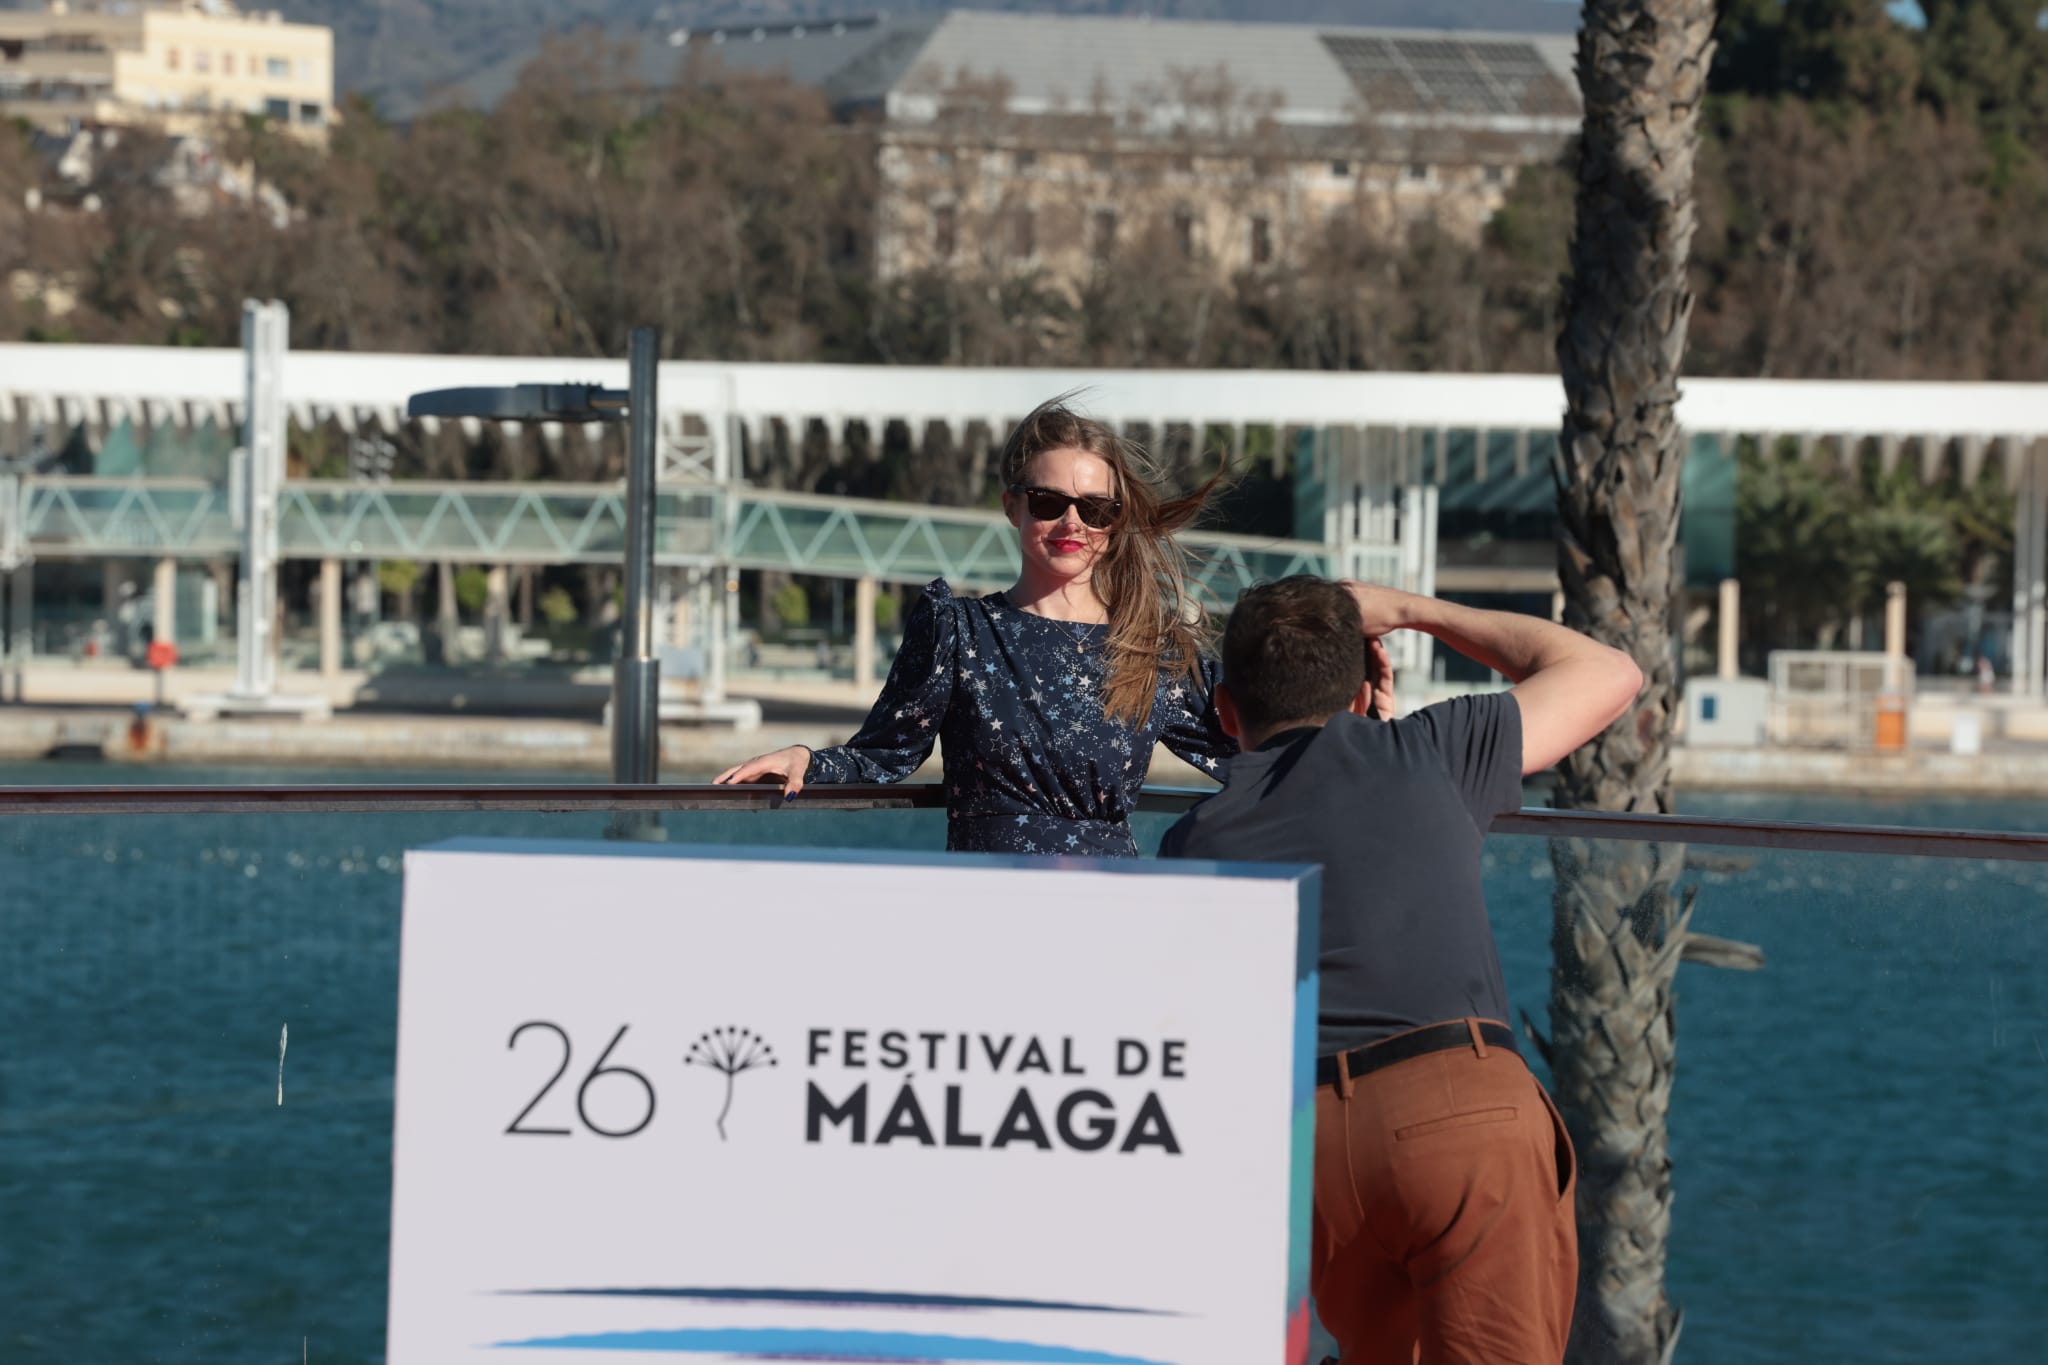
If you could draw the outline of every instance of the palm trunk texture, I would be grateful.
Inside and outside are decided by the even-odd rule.
[[[1676,553],[1683,451],[1674,410],[1692,300],[1686,271],[1695,225],[1693,171],[1715,19],[1713,0],[1586,0],[1576,62],[1585,113],[1563,326],[1556,350],[1568,402],[1557,467],[1559,564],[1567,624],[1631,655],[1647,680],[1634,706],[1613,727],[1562,763],[1556,807],[1670,812],[1670,732],[1677,702],[1671,624],[1679,579]],[[1552,846],[1555,879],[1550,1056],[1555,1094],[1579,1154],[1580,1291],[1568,1359],[1645,1365],[1670,1359],[1681,1321],[1663,1286],[1672,1197],[1666,1122],[1675,1062],[1674,980],[1690,909],[1677,896],[1683,846],[1558,839]]]

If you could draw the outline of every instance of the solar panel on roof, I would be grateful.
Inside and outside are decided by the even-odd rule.
[[[1409,65],[1435,108],[1455,114],[1499,115],[1516,111],[1487,81],[1482,71],[1460,43],[1432,40],[1396,39],[1393,44],[1398,56]]]
[[[1547,114],[1568,116],[1578,112],[1577,103],[1567,85],[1530,45],[1503,42],[1470,42],[1465,45],[1496,85],[1506,93],[1520,113],[1531,115]]]
[[[1457,38],[1373,37],[1322,33],[1320,39],[1371,111],[1382,113],[1438,113],[1469,116],[1572,115],[1578,110],[1570,91],[1529,43],[1472,42]]]
[[[1409,113],[1429,112],[1431,108],[1422,92],[1385,38],[1321,35],[1321,41],[1343,70],[1369,110],[1376,112]]]

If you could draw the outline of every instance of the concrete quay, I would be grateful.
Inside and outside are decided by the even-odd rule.
[[[600,721],[609,679],[597,668],[549,678],[509,678],[482,670],[427,670],[385,675],[287,673],[282,689],[321,693],[337,708],[332,720],[185,720],[174,713],[179,695],[226,686],[231,673],[180,669],[166,678],[169,706],[138,727],[133,706],[153,699],[155,678],[136,669],[44,666],[29,670],[26,704],[0,705],[0,762],[26,762],[57,756],[149,764],[333,769],[606,774],[610,769],[609,733]],[[1714,748],[1680,745],[1673,752],[1674,785],[1690,791],[1789,791],[2048,797],[2048,728],[2031,708],[1998,707],[1987,710],[1982,753],[1959,756],[1945,747],[1950,718],[1965,702],[1930,697],[1914,710],[1914,746],[1896,754],[1811,748]],[[837,678],[763,675],[733,678],[732,694],[761,702],[766,720],[750,732],[714,725],[663,725],[661,771],[672,779],[701,778],[757,753],[799,742],[816,748],[844,741],[859,727],[873,693]],[[1155,752],[1151,780],[1163,786],[1207,786],[1210,780],[1161,748]],[[918,772],[919,779],[937,780],[936,758]]]
[[[90,708],[72,709],[0,708],[0,761],[20,762],[48,758],[100,759],[133,764],[340,769],[494,771],[608,773],[611,761],[609,732],[603,725],[586,720],[339,713],[327,721],[244,719],[199,721],[153,716],[139,722],[131,712]],[[727,727],[662,728],[662,771],[673,776],[711,773],[764,750],[800,742],[817,748],[844,739],[856,727],[784,722],[741,733]]]
[[[1964,756],[1943,749],[1913,748],[1895,753],[1779,748],[1750,749],[1679,747],[1673,753],[1673,783],[1678,789],[1692,791],[1792,791],[1877,795],[1943,795],[1997,797],[2048,797],[2048,743],[2014,744]]]
[[[365,781],[379,771],[434,771],[609,774],[611,760],[609,731],[600,724],[577,720],[338,713],[328,721],[225,719],[207,722],[154,718],[138,723],[130,711],[0,708],[0,762],[15,763],[67,758],[153,766],[276,767],[280,783],[290,783],[292,769],[361,770]],[[666,780],[700,780],[755,754],[796,743],[818,748],[845,741],[859,727],[858,715],[839,722],[779,721],[743,733],[724,726],[663,726],[661,773]],[[1156,751],[1151,780],[1162,785],[1195,787],[1215,784],[1163,748]],[[914,779],[938,781],[941,769],[936,751]]]
[[[288,782],[290,769],[448,771],[606,774],[610,767],[609,731],[589,719],[340,712],[325,722],[237,719],[202,722],[165,716],[138,722],[130,709],[0,706],[0,763],[67,757],[149,765],[277,767]],[[2048,797],[2048,745],[2008,743],[1966,756],[1922,747],[1894,754],[1773,748],[1735,749],[1678,747],[1674,752],[1673,781],[1688,791],[1788,791]],[[759,752],[799,742],[817,748],[844,741],[858,727],[860,712],[772,721],[748,733],[717,726],[663,726],[661,771],[671,779],[701,778]],[[1210,781],[1162,748],[1155,752],[1151,780],[1164,786],[1207,786]],[[922,780],[938,779],[936,755],[917,775]]]

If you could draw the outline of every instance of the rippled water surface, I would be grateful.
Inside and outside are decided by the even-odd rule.
[[[382,1352],[401,852],[456,834],[600,838],[603,815],[271,816],[45,817],[0,821],[0,1361],[378,1361]],[[1761,973],[1682,968],[1680,1072],[1672,1124],[1677,1204],[1669,1287],[1686,1311],[1681,1360],[1765,1362],[2037,1359],[2048,1333],[2048,1184],[2048,866],[1694,849],[1699,930],[1762,945],[1770,961]],[[1544,842],[1496,835],[1487,852],[1487,889],[1515,1003],[1542,1022],[1548,993],[1550,861]],[[930,848],[943,840],[935,812],[669,816],[675,840]],[[1700,797],[1685,808],[1705,815],[2048,830],[2048,803]],[[0,782],[308,780],[308,774],[78,769],[0,768]],[[279,1028],[289,1024],[286,1104],[276,1103]]]

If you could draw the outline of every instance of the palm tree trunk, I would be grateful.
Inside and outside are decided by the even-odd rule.
[[[1577,56],[1584,120],[1563,327],[1557,349],[1568,404],[1558,462],[1559,560],[1566,623],[1632,655],[1647,682],[1631,712],[1562,765],[1557,807],[1669,812],[1669,735],[1677,699],[1671,633],[1683,448],[1674,415],[1691,305],[1686,266],[1694,229],[1693,168],[1715,18],[1713,0],[1586,0]],[[1674,1063],[1674,979],[1689,911],[1675,894],[1685,855],[1681,846],[1559,840],[1551,846],[1555,871],[1550,1059],[1555,1093],[1578,1151],[1581,1278],[1570,1360],[1645,1365],[1670,1359],[1681,1318],[1662,1286],[1672,1196],[1666,1125]]]

